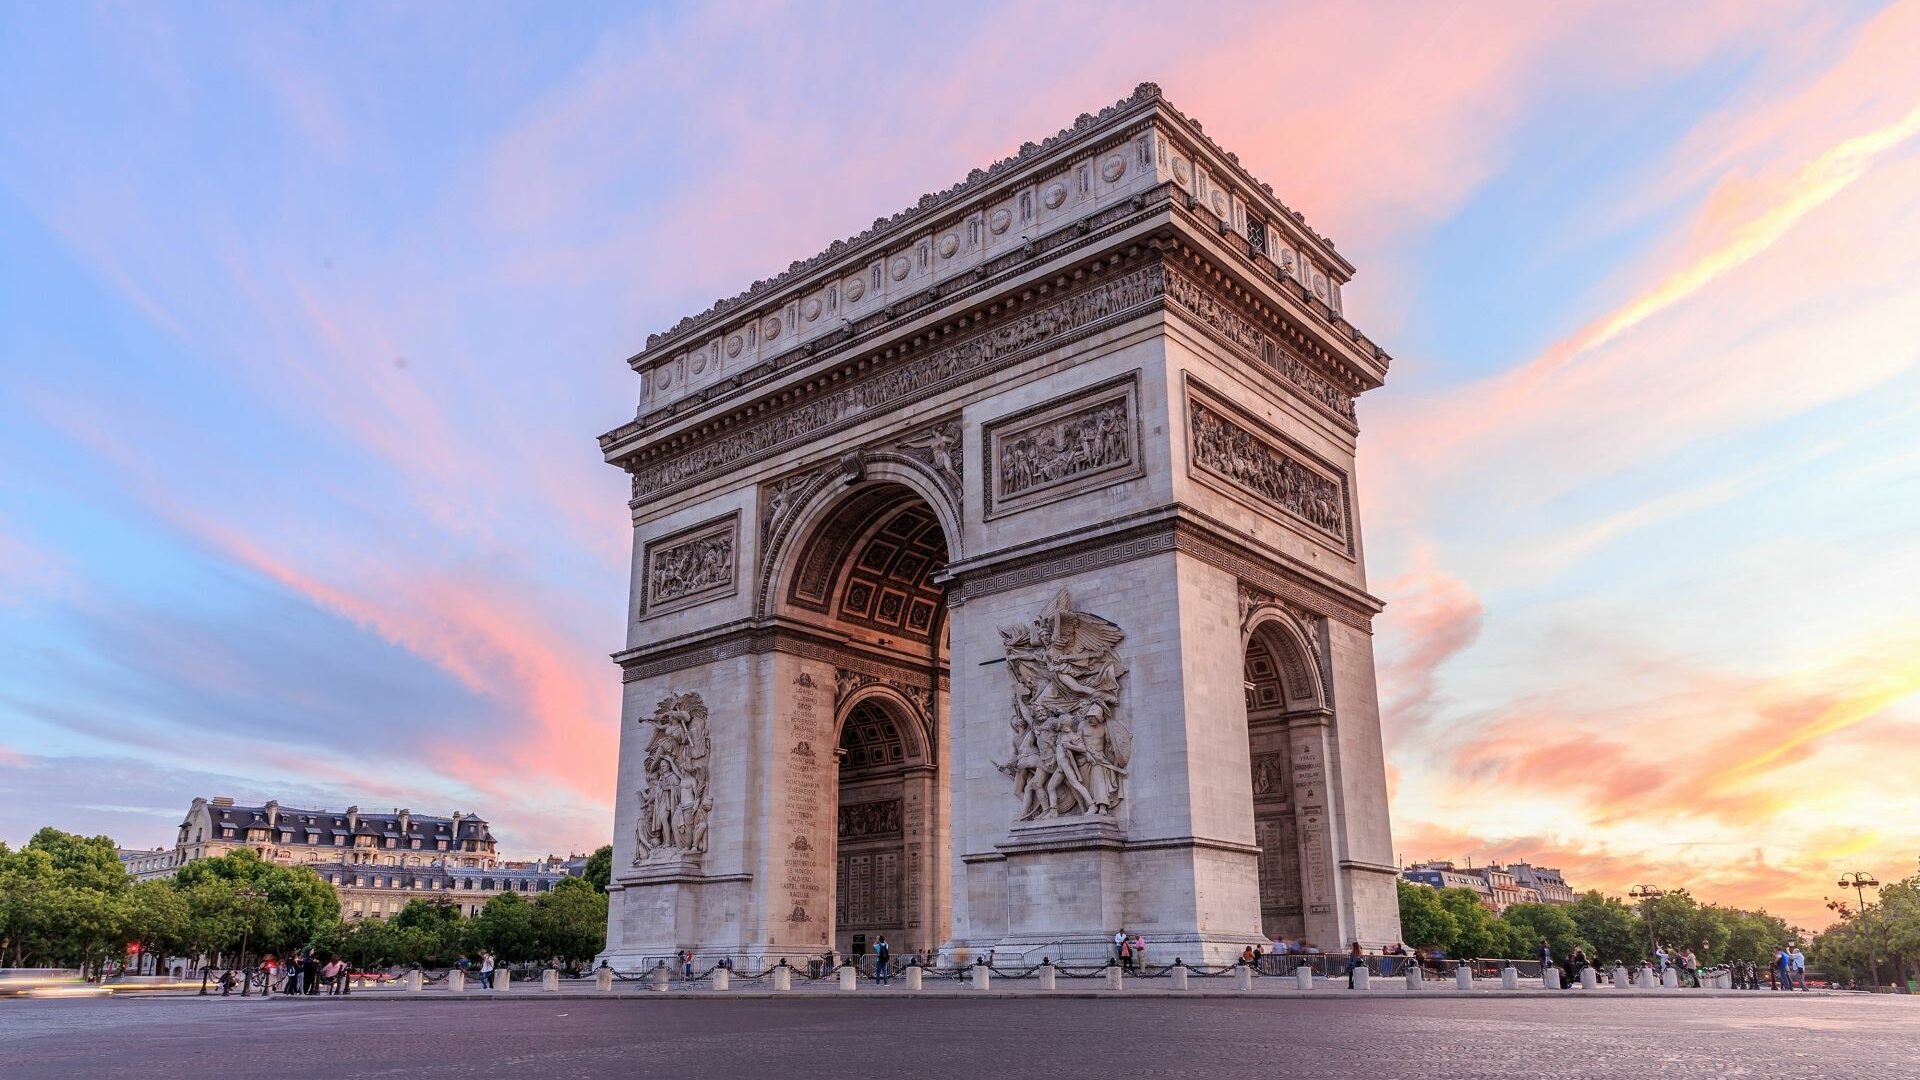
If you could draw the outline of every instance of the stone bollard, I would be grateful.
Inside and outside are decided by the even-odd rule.
[[[611,992],[614,984],[614,971],[608,966],[604,965],[597,969],[595,974],[596,984],[596,990],[600,992]]]
[[[1406,972],[1405,981],[1407,989],[1417,991],[1422,989],[1423,981],[1423,975],[1420,964],[1410,963]]]
[[[422,973],[418,968],[407,971],[403,983],[405,991],[412,993],[419,993],[422,989]]]
[[[1640,990],[1655,990],[1657,979],[1650,965],[1643,965],[1636,979],[1636,985]]]
[[[1669,968],[1661,974],[1661,984],[1664,989],[1680,989],[1680,984],[1679,977],[1677,969]]]
[[[1628,989],[1630,984],[1630,978],[1627,970],[1624,965],[1616,965],[1612,972],[1612,978],[1614,989]]]
[[[560,988],[558,971],[550,968],[542,971],[542,990],[549,992],[558,992]]]
[[[455,993],[463,993],[465,989],[466,972],[457,967],[449,971],[447,982],[449,991]]]
[[[1370,972],[1364,964],[1353,969],[1350,974],[1350,989],[1357,991],[1364,991],[1369,989]]]
[[[857,970],[853,964],[849,963],[840,966],[838,973],[838,988],[843,991],[852,991],[858,988]]]
[[[1177,957],[1170,972],[1171,988],[1177,991],[1184,991],[1188,989],[1188,970],[1181,958]]]
[[[772,986],[774,991],[784,992],[792,990],[792,969],[784,957],[772,971]]]
[[[1517,969],[1511,963],[1502,968],[1501,975],[1501,989],[1506,990],[1517,990],[1519,986],[1519,977]]]
[[[1590,990],[1598,989],[1598,976],[1596,971],[1591,965],[1582,965],[1579,974],[1581,989]]]
[[[497,992],[507,992],[510,988],[512,979],[511,972],[505,968],[495,968],[493,984]]]
[[[1053,991],[1057,988],[1056,969],[1049,958],[1043,957],[1043,961],[1039,971],[1039,988],[1044,991]]]
[[[1234,970],[1235,986],[1236,991],[1249,991],[1253,988],[1251,967],[1243,961],[1236,961]]]
[[[1110,990],[1122,990],[1124,983],[1123,971],[1117,962],[1109,962],[1106,969],[1106,988]]]
[[[650,989],[657,992],[666,992],[669,988],[671,976],[664,961],[657,961],[656,966],[650,974],[649,985]]]
[[[991,978],[991,970],[983,958],[976,961],[971,973],[971,985],[974,990],[990,990]]]
[[[1295,968],[1294,974],[1297,990],[1310,991],[1314,989],[1314,978],[1310,964],[1304,962]]]
[[[905,981],[906,989],[910,991],[919,991],[923,989],[923,970],[918,963],[912,963],[905,970]]]
[[[730,987],[730,968],[724,963],[715,969],[711,977],[710,988],[715,991],[728,991]]]
[[[1562,989],[1561,977],[1558,968],[1551,966],[1544,966],[1542,973],[1543,987],[1552,991]]]

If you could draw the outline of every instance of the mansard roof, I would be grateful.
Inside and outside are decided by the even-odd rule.
[[[398,839],[494,841],[488,823],[477,817],[461,815],[456,833],[454,819],[450,817],[406,812],[406,829],[401,828],[402,811],[375,813],[356,810],[306,809],[278,804],[274,824],[269,826],[267,805],[251,806],[212,802],[206,806],[214,826],[241,829],[260,828],[319,833],[325,842],[330,842],[333,835],[391,837]]]

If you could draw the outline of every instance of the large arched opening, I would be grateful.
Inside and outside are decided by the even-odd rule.
[[[1324,819],[1324,783],[1317,783],[1311,770],[1302,768],[1302,744],[1298,736],[1303,723],[1324,724],[1327,714],[1322,705],[1319,680],[1303,635],[1280,615],[1256,620],[1247,636],[1243,662],[1253,801],[1255,842],[1258,847],[1258,890],[1262,928],[1267,938],[1300,941],[1310,931],[1309,877],[1327,870],[1310,864],[1320,856],[1305,834],[1310,819],[1319,826]],[[1312,794],[1302,788],[1302,783],[1315,783]]]
[[[811,493],[770,600],[776,616],[811,630],[811,651],[835,665],[835,769],[817,797],[830,808],[831,832],[812,841],[830,854],[832,897],[824,907],[832,921],[825,938],[841,955],[868,954],[883,935],[896,956],[937,949],[950,928],[945,867],[947,787],[942,750],[947,741],[948,633],[944,572],[951,552],[941,514],[922,487],[889,477]]]

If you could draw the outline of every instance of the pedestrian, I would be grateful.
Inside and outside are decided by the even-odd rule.
[[[1241,964],[1253,965],[1256,960],[1255,951],[1252,945],[1244,947],[1240,960]]]
[[[1775,949],[1775,965],[1778,970],[1777,977],[1777,985],[1780,990],[1789,991],[1794,990],[1791,952],[1784,949]]]
[[[482,988],[488,990],[493,990],[494,983],[495,960],[491,953],[483,950],[480,962],[480,976]]]
[[[1349,981],[1349,989],[1355,989],[1355,972],[1365,966],[1365,960],[1361,944],[1357,939],[1352,942],[1347,961],[1347,974]]]
[[[234,970],[229,969],[220,974],[219,983],[222,997],[230,996],[237,982]]]
[[[694,980],[694,972],[693,955],[690,950],[680,950],[680,957],[684,982],[690,986]]]
[[[1114,957],[1115,961],[1125,964],[1127,953],[1128,937],[1123,927],[1115,933],[1113,937]]]
[[[1670,956],[1666,947],[1662,945],[1655,949],[1655,967],[1656,975],[1663,976],[1668,968]]]
[[[1690,983],[1695,989],[1701,986],[1698,974],[1698,959],[1691,948],[1686,948],[1680,955],[1679,964],[1684,983]]]
[[[320,964],[313,950],[309,948],[306,953],[303,963],[304,993],[309,996],[314,996],[318,994]]]
[[[890,949],[884,935],[879,935],[874,947],[876,980],[883,985],[889,984],[891,976],[890,961]]]
[[[1805,957],[1798,945],[1791,947],[1790,954],[1790,969],[1793,979],[1800,991],[1804,992],[1808,991],[1805,966]]]
[[[1549,968],[1554,967],[1551,951],[1548,942],[1543,938],[1539,943],[1536,953],[1536,957],[1539,965],[1543,986],[1545,982],[1545,976]]]
[[[1571,988],[1573,980],[1579,978],[1581,970],[1591,965],[1583,947],[1577,946],[1571,958],[1568,968],[1571,977],[1564,985]]]

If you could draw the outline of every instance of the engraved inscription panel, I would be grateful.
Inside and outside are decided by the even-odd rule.
[[[835,767],[830,741],[832,733],[823,720],[830,710],[830,690],[824,690],[812,674],[803,671],[792,680],[785,698],[790,745],[784,749],[780,773],[789,803],[788,820],[795,833],[785,842],[782,885],[787,895],[786,921],[793,938],[813,944],[825,944],[829,935],[825,899],[828,847],[822,835],[825,813],[820,792],[831,790],[830,778]]]

